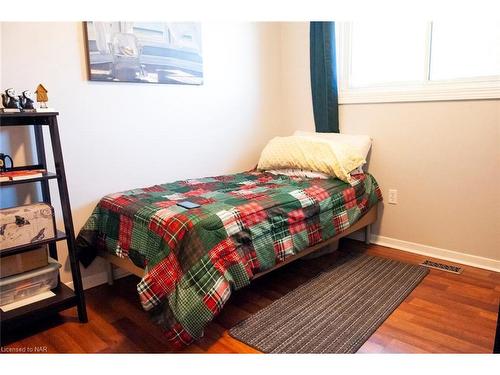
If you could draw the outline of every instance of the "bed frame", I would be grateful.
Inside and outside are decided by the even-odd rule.
[[[327,240],[305,249],[299,253],[288,258],[284,261],[277,264],[271,269],[255,274],[252,280],[254,280],[287,264],[312,253],[317,250],[325,247],[334,243],[340,239],[354,232],[364,228],[365,238],[365,243],[370,244],[371,225],[377,220],[377,204],[369,209],[356,223],[341,233]],[[108,284],[112,286],[114,279],[114,268],[116,267],[121,268],[133,274],[142,278],[144,275],[144,269],[136,266],[129,259],[123,259],[111,254],[100,251],[99,256],[105,259],[107,263]]]

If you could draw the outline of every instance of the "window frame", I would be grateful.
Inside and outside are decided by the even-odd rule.
[[[135,35],[142,46],[163,47],[171,44],[170,39],[170,32],[166,23],[162,24],[163,30],[161,31],[161,35],[154,36],[143,34],[138,33],[134,31],[134,35]],[[131,28],[134,30],[135,26],[134,26],[136,22],[132,22]]]
[[[364,87],[349,87],[352,55],[351,50],[352,22],[340,22],[336,24],[337,70],[339,104],[401,102],[439,101],[462,100],[495,99],[500,98],[500,75],[469,78],[463,78],[435,81],[430,81],[432,22],[428,22],[426,41],[427,45],[424,64],[424,76],[421,82],[402,82],[381,84]]]

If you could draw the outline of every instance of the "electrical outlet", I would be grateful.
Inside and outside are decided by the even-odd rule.
[[[391,204],[397,204],[398,202],[398,191],[395,189],[389,189],[388,192],[388,203]]]

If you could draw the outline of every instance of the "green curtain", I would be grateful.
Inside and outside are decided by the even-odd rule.
[[[339,132],[338,109],[338,96],[337,83],[336,60],[335,33],[335,22],[310,22],[310,61],[311,83],[315,126],[317,132]]]

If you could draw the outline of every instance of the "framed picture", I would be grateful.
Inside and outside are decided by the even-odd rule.
[[[87,50],[88,70],[89,80],[96,81],[121,82],[134,82],[199,85],[203,83],[203,65],[201,43],[201,23],[178,22],[170,23],[148,22],[85,22],[84,26]]]

